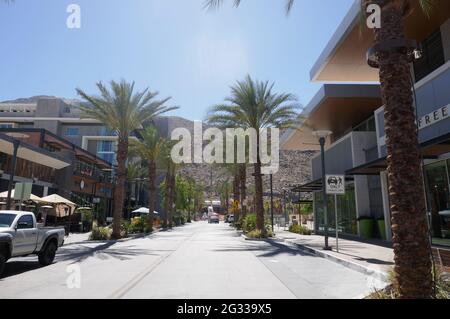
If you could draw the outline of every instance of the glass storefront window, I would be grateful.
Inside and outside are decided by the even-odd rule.
[[[357,221],[356,206],[354,186],[353,184],[346,184],[346,195],[337,195],[338,229],[339,233],[352,234],[357,234]],[[323,197],[321,192],[314,193],[315,217],[316,230],[323,231],[324,229],[323,207],[322,200]],[[328,195],[328,228],[330,232],[335,231],[336,224],[335,219],[335,205],[334,196]]]
[[[448,167],[450,161],[442,161],[437,163],[431,164],[425,167],[425,171],[427,182],[428,209],[430,213],[432,234],[433,238],[433,244],[442,245],[450,245],[450,197],[449,186]]]

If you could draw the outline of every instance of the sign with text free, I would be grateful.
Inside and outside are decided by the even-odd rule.
[[[326,175],[325,179],[326,185],[326,193],[329,195],[344,195],[345,193],[345,176],[343,175]]]

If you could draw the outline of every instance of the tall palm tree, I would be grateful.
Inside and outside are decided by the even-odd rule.
[[[166,177],[165,177],[163,190],[164,206],[166,214],[165,215],[165,226],[171,228],[172,226],[172,218],[174,215],[175,189],[176,179],[177,164],[173,162],[171,155],[171,150],[174,145],[176,141],[166,140],[161,149],[161,155],[162,165],[164,165],[166,170]]]
[[[141,181],[147,174],[147,168],[142,166],[141,162],[136,160],[132,160],[127,162],[126,167],[126,182],[127,186],[125,187],[127,195],[127,200],[128,204],[127,211],[129,212],[131,209],[131,201],[130,199],[133,192],[133,188],[135,189],[134,193],[136,194],[136,201],[138,200],[138,196],[140,187],[138,186],[142,183]]]
[[[142,123],[150,120],[157,116],[178,108],[166,106],[166,104],[170,99],[170,97],[159,100],[155,99],[160,92],[151,92],[148,88],[140,92],[134,92],[134,83],[127,83],[124,79],[120,82],[112,81],[110,83],[111,91],[101,82],[97,82],[97,87],[100,93],[98,96],[89,95],[77,87],[77,92],[83,99],[86,103],[80,106],[83,117],[88,118],[97,119],[110,129],[116,133],[118,137],[117,154],[117,183],[114,194],[115,204],[114,202],[113,238],[120,238],[120,226],[122,215],[124,200],[124,193],[126,177],[126,163],[128,155],[129,137],[132,132],[141,127]]]
[[[157,129],[153,126],[149,126],[144,130],[140,132],[140,140],[131,140],[131,148],[142,160],[147,162],[148,178],[149,212],[150,210],[149,219],[149,226],[153,228],[153,212],[155,211],[156,203],[156,175],[158,162],[161,158],[162,153],[166,143],[165,139],[161,137]]]
[[[257,219],[257,229],[265,234],[264,219],[263,196],[263,187],[261,169],[262,166],[259,152],[260,148],[260,133],[262,129],[275,127],[281,129],[293,127],[298,116],[296,110],[298,106],[296,97],[291,94],[277,94],[273,92],[273,83],[254,81],[249,75],[243,81],[239,81],[231,87],[231,96],[225,99],[226,103],[217,105],[212,108],[207,116],[210,123],[216,123],[223,127],[240,127],[244,129],[251,128],[256,131],[256,163],[254,163],[255,189],[256,193],[255,204]]]
[[[382,99],[385,106],[385,121],[386,141],[388,165],[387,170],[390,189],[389,193],[395,264],[395,272],[399,287],[399,293],[402,298],[430,298],[432,294],[432,268],[430,252],[430,242],[428,232],[428,224],[426,218],[426,208],[422,178],[421,161],[414,107],[410,69],[410,59],[407,50],[390,50],[377,52],[377,65],[379,72]],[[361,0],[362,12],[366,12],[365,8],[371,4],[377,4],[382,8],[381,17],[381,28],[373,30],[376,44],[385,44],[397,40],[402,40],[406,38],[404,28],[404,19],[413,3],[419,3],[422,10],[428,15],[432,13],[437,0]],[[222,4],[223,0],[207,0],[205,6],[215,8]],[[286,0],[287,13],[291,10],[294,0]],[[238,6],[241,0],[234,0],[234,5]]]

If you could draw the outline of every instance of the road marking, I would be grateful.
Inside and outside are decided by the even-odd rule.
[[[151,265],[138,274],[120,288],[107,297],[109,299],[119,299],[123,298],[126,294],[134,288],[158,266],[162,263],[175,252],[177,251],[191,239],[197,233],[193,233],[186,239],[181,241],[181,243],[173,250],[172,250],[166,255],[162,257],[156,262]]]

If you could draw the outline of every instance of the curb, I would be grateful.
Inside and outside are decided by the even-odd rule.
[[[323,251],[306,246],[305,245],[296,243],[286,239],[278,239],[284,242],[289,243],[294,245],[298,248],[304,251],[342,265],[347,268],[357,271],[373,278],[379,280],[383,282],[388,282],[388,274],[382,271],[368,267],[362,265],[333,255],[331,255]]]

